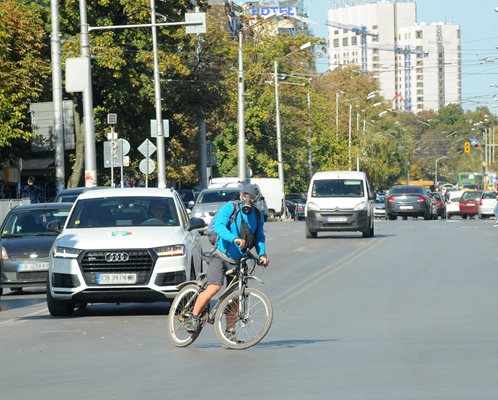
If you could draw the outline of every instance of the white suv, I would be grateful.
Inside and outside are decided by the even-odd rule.
[[[54,316],[70,316],[76,307],[84,307],[89,303],[101,303],[153,301],[172,299],[178,291],[178,284],[194,278],[202,271],[200,234],[195,230],[205,226],[204,220],[189,217],[178,193],[169,189],[141,188],[91,190],[81,194],[76,201],[61,233],[56,239],[50,252],[47,292],[47,303],[50,314]],[[55,231],[61,227],[51,226]]]

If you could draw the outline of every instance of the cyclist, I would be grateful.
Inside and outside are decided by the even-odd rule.
[[[232,223],[230,223],[232,214],[236,208],[232,201],[226,204],[217,212],[214,231],[218,236],[215,248],[211,255],[207,270],[207,288],[197,297],[192,314],[186,322],[186,328],[189,333],[196,333],[200,326],[200,315],[211,299],[221,289],[226,270],[231,269],[242,257],[247,250],[255,246],[261,265],[269,266],[269,260],[266,254],[263,214],[255,205],[259,195],[259,187],[253,184],[244,184],[241,190],[240,199],[238,210]],[[227,331],[233,332],[233,326],[227,325]],[[255,214],[260,213],[259,218]]]

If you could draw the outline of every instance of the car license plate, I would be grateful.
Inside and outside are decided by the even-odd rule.
[[[336,216],[334,217],[330,217],[328,218],[328,222],[347,222],[348,218],[343,216]]]
[[[413,206],[400,206],[400,209],[406,209],[404,210],[413,209]]]
[[[98,284],[102,285],[125,284],[133,284],[137,282],[137,277],[135,273],[100,273],[96,275],[96,280]]]
[[[47,262],[24,262],[26,263],[22,263],[18,264],[18,272],[37,271],[47,271],[49,267],[49,263]]]

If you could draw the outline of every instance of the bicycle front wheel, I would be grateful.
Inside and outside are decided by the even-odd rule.
[[[216,313],[214,325],[216,334],[223,346],[227,348],[240,350],[249,348],[257,344],[265,337],[271,326],[273,315],[272,305],[268,298],[259,290],[252,288],[245,288],[243,291],[237,290],[226,297],[221,303]]]
[[[168,330],[170,338],[176,347],[185,347],[191,344],[198,336],[201,329],[194,333],[190,333],[186,330],[185,323],[188,318],[192,313],[193,308],[200,290],[199,286],[195,284],[189,284],[181,289],[175,297],[170,307],[168,318]]]

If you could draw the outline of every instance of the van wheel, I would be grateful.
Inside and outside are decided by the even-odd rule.
[[[307,226],[305,228],[305,232],[306,238],[317,238],[317,232],[313,232],[309,230]]]
[[[365,238],[369,238],[373,236],[374,234],[374,228],[373,224],[366,229],[368,230],[362,231],[362,237]]]

